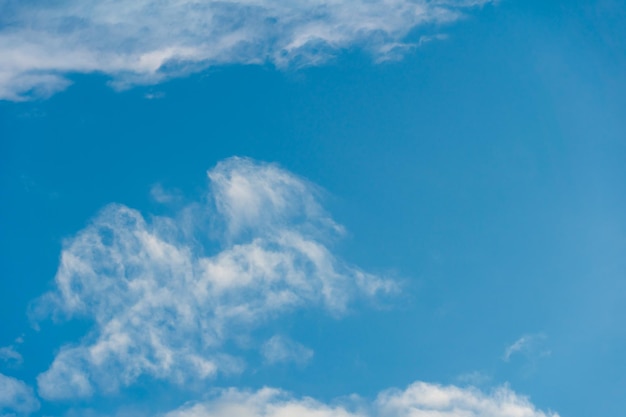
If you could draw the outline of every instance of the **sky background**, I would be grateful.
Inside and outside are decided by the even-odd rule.
[[[389,388],[404,389],[416,381],[469,390],[472,385],[493,399],[498,386],[529,398],[538,417],[554,412],[563,417],[619,416],[626,410],[626,124],[626,4],[620,0],[530,1],[504,0],[470,8],[457,1],[461,14],[445,22],[408,23],[409,31],[394,33],[389,38],[418,45],[391,55],[373,53],[367,42],[377,34],[343,41],[326,51],[322,41],[320,61],[295,54],[295,63],[218,55],[205,65],[184,67],[160,76],[131,67],[17,65],[7,42],[28,36],[19,17],[37,9],[37,0],[18,7],[11,1],[0,4],[7,13],[0,24],[0,139],[0,371],[5,390],[19,382],[27,405],[18,406],[17,396],[0,395],[0,415],[73,416],[158,415],[202,399],[219,387],[255,391],[267,385],[329,405],[352,393],[375,405],[369,416],[395,416],[376,395]],[[336,274],[349,301],[344,312],[333,310],[330,301],[304,296],[302,306],[270,315],[254,325],[225,322],[233,335],[219,341],[218,354],[232,355],[244,366],[204,379],[143,374],[111,393],[96,388],[92,395],[58,399],[46,394],[39,377],[49,369],[63,346],[82,346],[99,333],[98,316],[50,320],[68,305],[38,306],[41,295],[56,292],[61,253],[96,221],[109,219],[100,210],[114,202],[136,210],[150,223],[155,216],[172,218],[184,229],[184,212],[235,196],[220,191],[218,180],[207,178],[207,171],[247,177],[262,200],[242,200],[209,210],[191,222],[200,237],[192,241],[210,256],[256,238],[279,251],[309,256],[273,237],[290,229],[328,249],[327,256],[343,268]],[[58,81],[37,91],[14,87],[34,73],[67,77],[71,86]],[[391,289],[371,295],[355,280],[361,270]],[[284,210],[263,199],[275,186],[292,205]],[[215,232],[202,221],[227,227],[246,221],[245,232]],[[301,273],[316,284],[321,278],[304,266]],[[124,294],[104,290],[96,301]],[[263,208],[251,221],[247,206]],[[177,236],[175,245],[191,242]],[[477,417],[498,415],[482,410]],[[200,308],[194,314],[213,314]]]

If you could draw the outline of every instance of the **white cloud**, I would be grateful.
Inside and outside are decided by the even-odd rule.
[[[22,415],[27,415],[39,409],[39,403],[33,394],[33,390],[20,380],[10,377],[0,373],[0,416],[4,415],[5,412]]]
[[[528,334],[521,337],[505,349],[503,356],[503,361],[508,362],[513,354],[533,355],[546,356],[550,354],[549,350],[545,349],[544,345],[547,338],[545,334]]]
[[[254,64],[269,62],[278,66],[295,65],[313,65],[324,61],[337,50],[356,46],[368,50],[379,60],[395,56],[413,45],[405,43],[407,34],[416,27],[454,22],[469,8],[486,4],[492,0],[296,0],[292,1],[270,0],[136,0],[131,2],[119,0],[100,1],[62,0],[53,2],[6,0],[0,3],[0,99],[19,100],[34,96],[47,96],[65,88],[69,83],[64,74],[97,72],[109,75],[119,87],[137,84],[148,84],[200,70],[209,66],[229,63]],[[431,39],[437,35],[430,34],[424,39]]]
[[[369,404],[355,396],[329,404],[325,404],[310,398],[296,398],[280,390],[265,388],[255,392],[243,391],[235,389],[225,390],[214,398],[203,402],[191,403],[165,415],[165,417],[228,417],[232,416],[245,417],[559,417],[556,413],[540,411],[526,398],[515,393],[506,387],[501,387],[487,394],[473,388],[461,388],[454,386],[444,386],[422,382],[416,382],[403,391],[394,389],[385,391],[379,394],[375,401]]]
[[[266,362],[270,364],[283,363],[288,363],[292,362],[299,365],[303,365],[310,361],[314,354],[313,350],[306,347],[301,344],[294,341],[287,337],[279,335],[275,335],[264,343],[262,347],[261,352]]]
[[[336,258],[326,245],[342,229],[323,211],[318,198],[319,192],[314,186],[275,166],[233,157],[220,163],[208,173],[211,185],[208,202],[190,205],[172,217],[152,217],[147,220],[137,211],[121,205],[108,205],[87,227],[65,243],[56,277],[56,289],[35,303],[35,311],[56,316],[82,316],[94,320],[93,329],[79,344],[62,347],[49,369],[38,377],[39,394],[48,399],[90,395],[95,391],[105,391],[132,384],[141,374],[180,383],[212,377],[219,372],[241,371],[242,361],[223,352],[223,343],[249,333],[251,329],[272,318],[298,308],[322,307],[335,316],[344,313],[352,299],[396,291],[396,283],[364,272]],[[209,230],[214,238],[207,243]]]

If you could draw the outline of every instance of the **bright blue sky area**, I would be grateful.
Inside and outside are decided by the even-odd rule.
[[[352,393],[371,398],[388,387],[403,388],[416,380],[445,384],[474,384],[485,390],[508,382],[513,390],[529,397],[538,409],[556,411],[562,416],[617,416],[626,409],[626,336],[623,325],[626,309],[626,8],[622,1],[503,1],[472,11],[466,19],[444,27],[447,39],[428,42],[394,62],[376,63],[356,46],[320,66],[279,70],[270,65],[225,65],[153,85],[116,91],[108,87],[105,75],[72,75],[73,86],[48,98],[22,102],[0,101],[0,229],[0,346],[14,345],[24,362],[0,361],[0,372],[36,386],[36,377],[48,368],[60,346],[79,341],[89,327],[88,321],[42,322],[40,331],[33,330],[26,314],[31,301],[52,288],[64,239],[76,235],[105,204],[117,202],[139,210],[147,217],[173,210],[152,200],[150,190],[156,183],[193,201],[206,193],[206,171],[233,154],[273,163],[328,190],[324,206],[349,233],[332,247],[335,254],[367,271],[402,281],[402,291],[379,302],[356,306],[341,319],[317,310],[304,310],[269,323],[251,332],[258,340],[280,332],[316,352],[308,364],[263,365],[254,349],[246,354],[249,367],[240,374],[212,379],[207,386],[260,388],[266,384],[324,401]],[[65,415],[68,409],[91,408],[111,414],[121,405],[157,409],[162,402],[172,409],[199,392],[146,377],[118,394],[74,401],[44,401],[34,415]],[[518,346],[505,361],[506,350],[521,340]]]

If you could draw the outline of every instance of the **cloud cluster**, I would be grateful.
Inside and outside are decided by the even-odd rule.
[[[416,27],[452,22],[460,18],[466,9],[487,3],[492,0],[290,0],[135,0],[131,2],[119,0],[62,0],[51,2],[40,1],[3,0],[0,4],[0,99],[19,100],[34,96],[48,96],[69,86],[65,74],[99,72],[111,76],[118,87],[152,83],[197,71],[212,65],[235,63],[244,64],[272,63],[278,66],[295,65],[313,65],[323,61],[339,49],[354,47],[364,48],[381,60],[396,55],[411,46],[404,41],[408,33]]]
[[[146,219],[136,210],[120,205],[109,205],[83,230],[65,243],[56,277],[56,289],[36,302],[36,310],[57,316],[85,317],[94,321],[93,329],[80,343],[62,347],[49,369],[38,377],[39,394],[45,399],[54,399],[90,395],[95,391],[109,391],[131,384],[142,375],[183,383],[191,379],[201,380],[222,372],[236,372],[243,366],[240,360],[223,352],[223,343],[242,337],[267,320],[298,308],[319,307],[335,315],[344,314],[351,300],[396,291],[394,282],[364,272],[338,259],[329,251],[328,244],[342,230],[325,212],[319,202],[319,191],[311,184],[273,165],[257,163],[247,159],[233,158],[222,162],[209,172],[210,190],[206,201],[186,207],[172,217],[156,216]]]
[[[32,389],[23,382],[19,380],[0,373],[0,417],[16,415],[16,413],[20,415],[29,414],[39,409],[39,403],[35,397]]]
[[[518,395],[506,387],[499,388],[488,394],[484,393],[473,388],[461,388],[454,386],[443,386],[418,381],[404,390],[384,390],[371,404],[354,398],[345,399],[334,404],[325,404],[309,398],[295,398],[280,390],[265,388],[255,392],[244,391],[233,389],[222,391],[218,396],[207,401],[189,404],[169,413],[165,417],[304,417],[559,417],[556,413],[539,411],[527,398]]]

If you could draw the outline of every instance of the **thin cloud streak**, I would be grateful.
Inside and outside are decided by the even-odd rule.
[[[451,23],[461,19],[467,10],[487,4],[492,0],[354,0],[350,1],[310,0],[293,1],[263,0],[216,1],[182,0],[91,1],[65,0],[51,2],[8,0],[0,3],[0,99],[17,100],[49,96],[66,88],[71,83],[65,75],[75,73],[101,73],[110,76],[115,87],[124,88],[140,84],[152,84],[199,71],[210,66],[228,64],[257,64],[270,63],[279,67],[317,65],[324,62],[339,50],[354,47],[369,51],[377,61],[395,59],[422,42],[406,43],[406,37],[414,28]],[[430,33],[423,40],[433,39],[438,35]]]
[[[523,354],[528,355],[532,353],[538,354],[542,356],[546,356],[550,354],[550,350],[542,349],[543,345],[547,338],[546,335],[540,333],[538,334],[530,334],[524,335],[506,348],[502,358],[505,362],[509,362],[512,356],[516,354]]]

